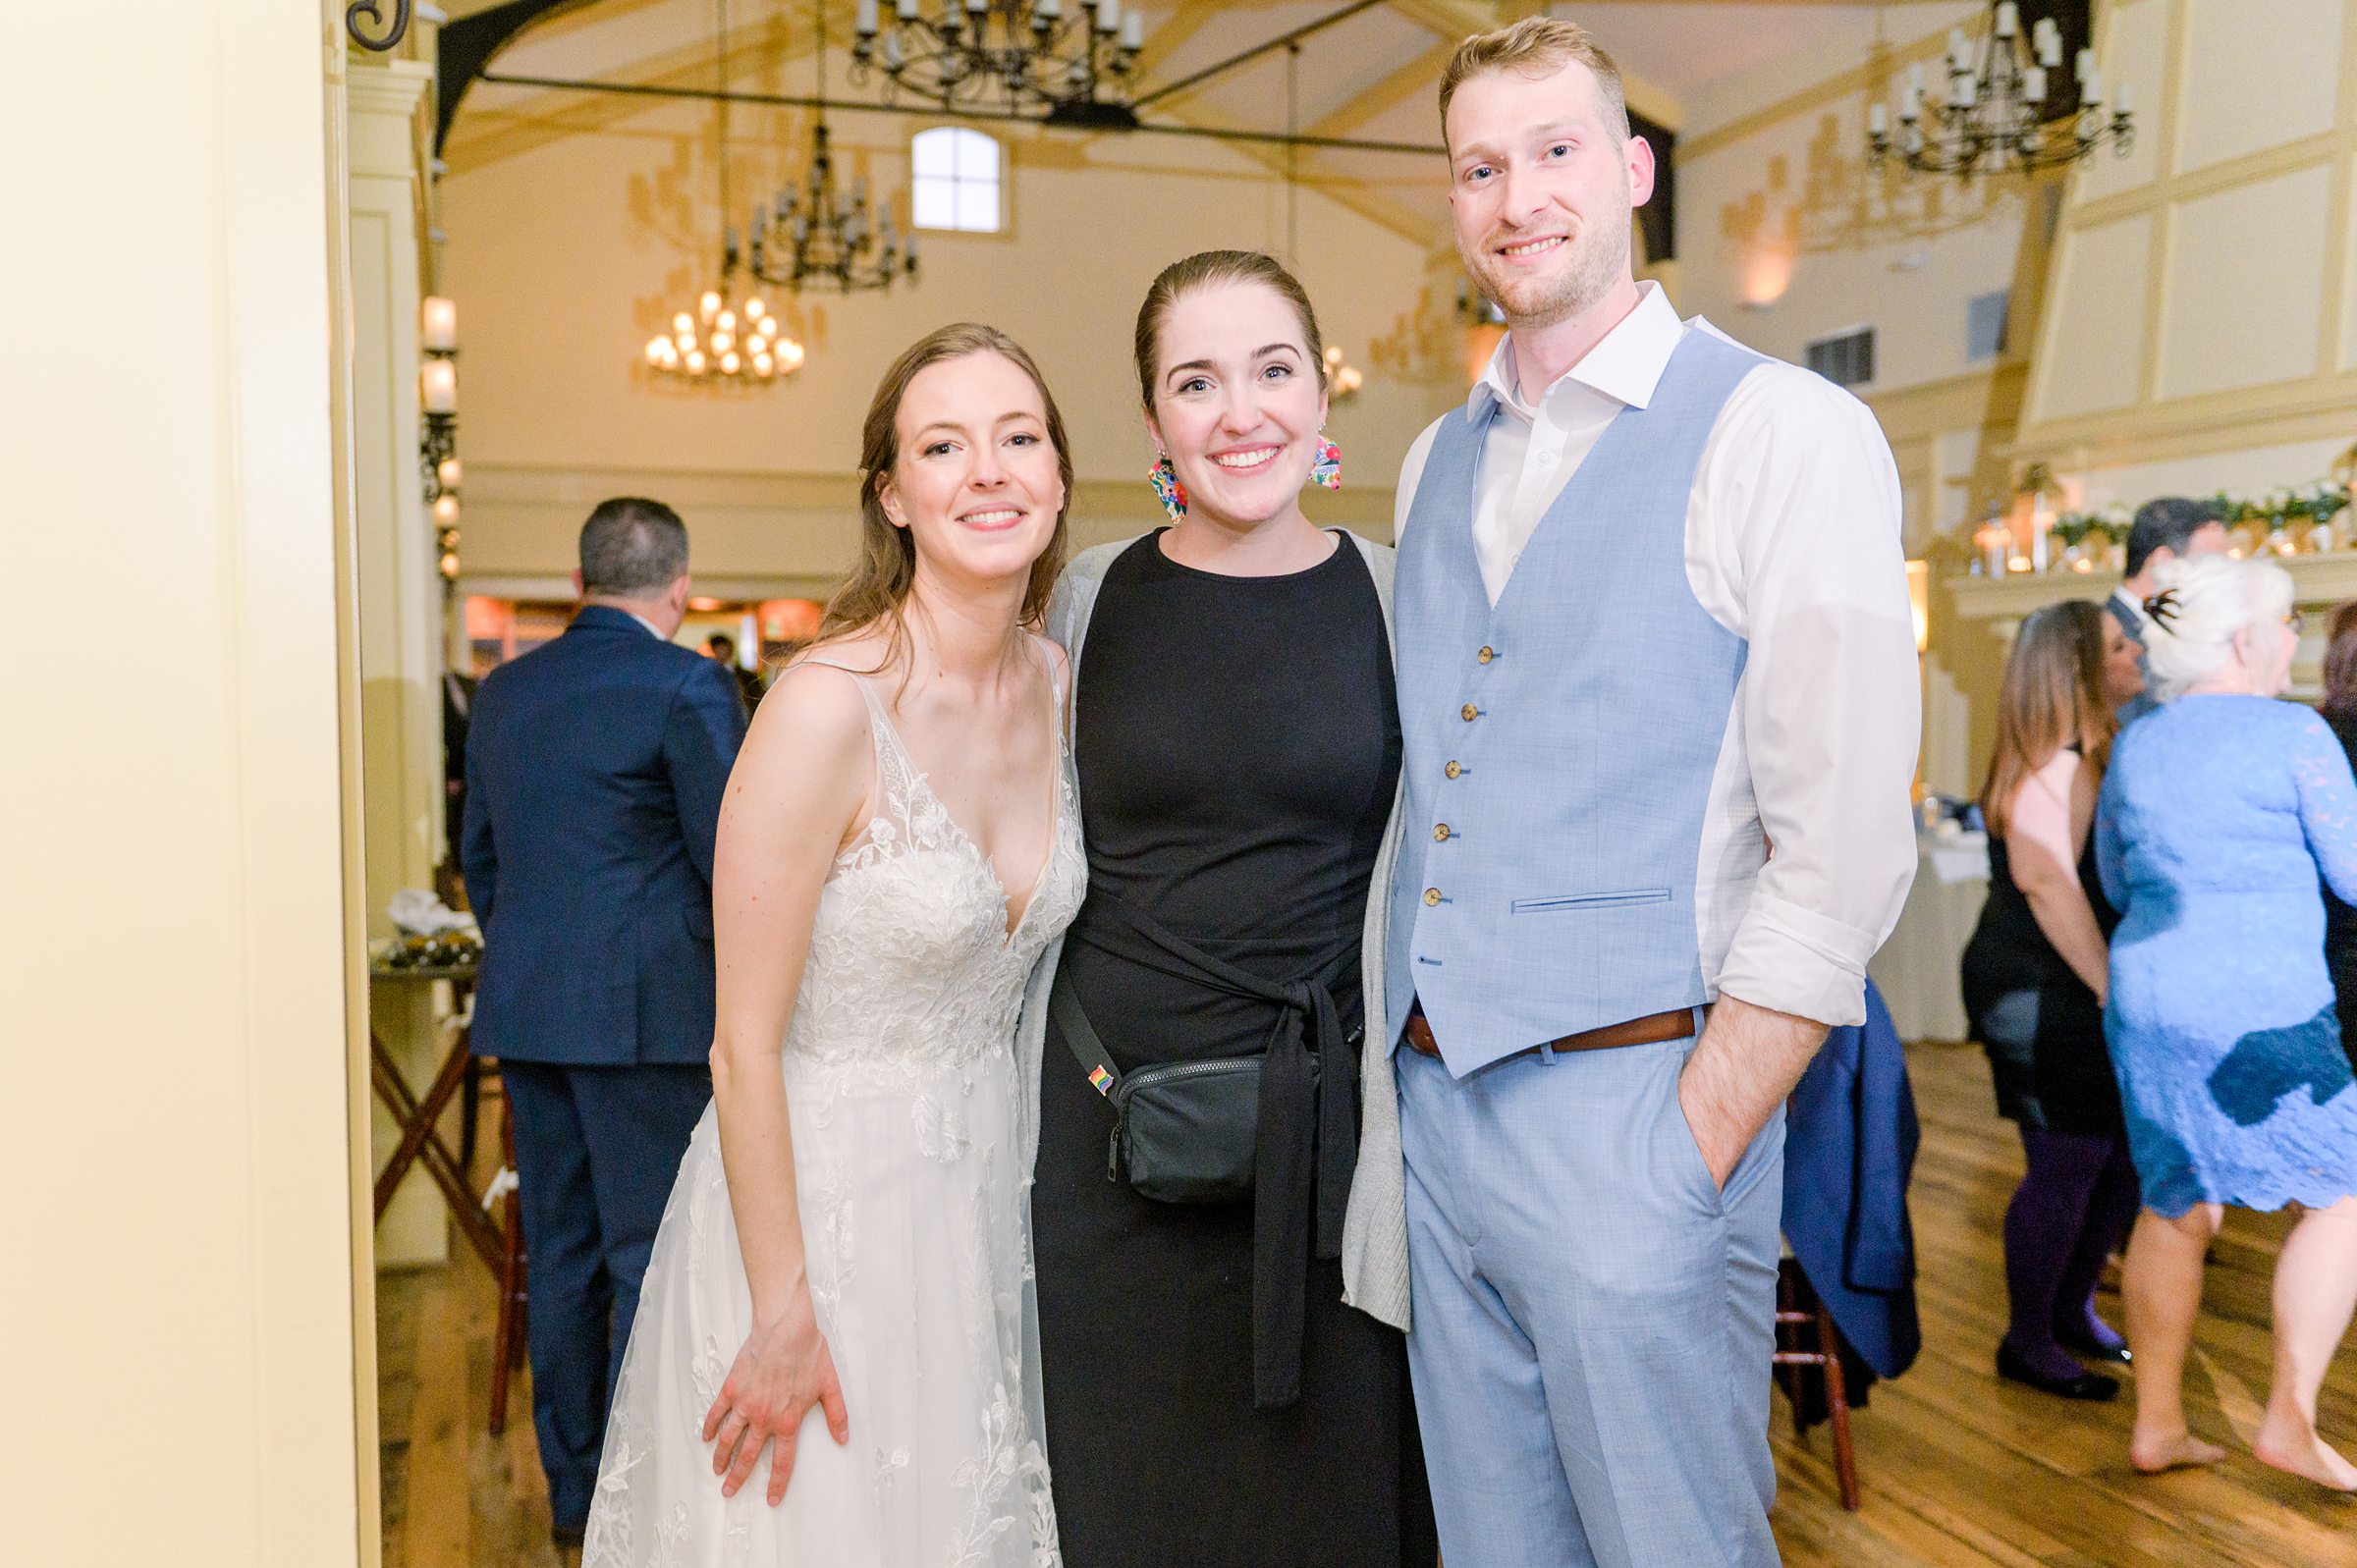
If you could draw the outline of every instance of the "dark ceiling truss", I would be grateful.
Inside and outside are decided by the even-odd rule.
[[[1143,94],[1130,106],[1113,105],[1111,114],[1059,115],[951,108],[931,104],[894,105],[828,98],[823,106],[831,111],[1038,126],[1095,132],[1143,133],[1243,143],[1445,158],[1442,145],[1150,122],[1133,112],[1225,74],[1380,5],[1387,0],[1353,0],[1338,10]],[[554,91],[740,103],[793,108],[820,108],[817,97],[501,73],[487,69],[493,57],[542,16],[595,0],[513,0],[447,25],[439,35],[437,150],[446,138],[465,94],[474,81]],[[1653,144],[1659,167],[1654,199],[1637,213],[1651,260],[1667,260],[1674,256],[1673,133],[1632,112],[1632,130]]]
[[[675,85],[631,83],[483,72],[476,79],[487,83],[562,91],[737,103],[795,108],[824,108],[830,113],[854,113],[1027,126],[1065,129],[1069,123],[1027,113],[926,106],[921,108],[846,100],[832,95],[822,101],[814,95],[779,94]],[[1438,158],[1445,154],[1439,145],[1142,122],[1119,126],[1119,131],[1244,142],[1386,153]],[[1091,125],[1090,130],[1114,129]]]

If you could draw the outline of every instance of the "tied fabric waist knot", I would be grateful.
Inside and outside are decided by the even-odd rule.
[[[1261,1072],[1254,1158],[1253,1357],[1255,1406],[1278,1409],[1298,1401],[1309,1258],[1338,1259],[1357,1152],[1355,1041],[1345,1036],[1332,987],[1359,962],[1359,945],[1354,938],[1325,956],[1309,974],[1288,981],[1272,982],[1218,958],[1120,900],[1092,895],[1071,928],[1069,939],[1117,958],[1218,993],[1271,1003],[1276,1009]]]

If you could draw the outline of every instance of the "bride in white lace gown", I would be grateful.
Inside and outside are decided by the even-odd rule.
[[[1054,1568],[1060,1561],[1040,1426],[1027,1197],[1035,1145],[1038,1062],[1015,1059],[1015,1025],[1031,970],[1083,897],[1086,866],[1062,737],[1062,655],[1030,632],[1061,557],[1069,471],[1061,420],[1027,357],[989,328],[959,327],[928,337],[888,373],[867,422],[864,562],[829,610],[831,634],[763,701],[731,783],[714,869],[719,983],[714,1103],[694,1134],[663,1219],[615,1397],[585,1543],[584,1568]]]

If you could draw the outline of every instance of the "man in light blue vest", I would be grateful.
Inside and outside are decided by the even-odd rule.
[[[1448,1568],[1682,1568],[1775,1563],[1768,1405],[1784,1101],[1831,1026],[1862,1021],[1864,965],[1895,921],[1916,862],[1908,796],[1920,723],[1894,463],[1869,411],[1832,384],[1735,346],[1631,277],[1631,211],[1652,192],[1654,154],[1630,134],[1617,70],[1579,27],[1541,16],[1461,45],[1440,90],[1457,245],[1510,331],[1472,396],[1420,437],[1401,473],[1396,640],[1405,747],[1403,832],[1388,892],[1387,992],[1404,1146],[1415,1391]]]

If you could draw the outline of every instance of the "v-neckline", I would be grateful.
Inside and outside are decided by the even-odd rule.
[[[944,821],[991,880],[1001,898],[1003,923],[1002,946],[1011,946],[1023,930],[1060,846],[1064,807],[1064,738],[1062,723],[1053,717],[1058,712],[1051,667],[1049,677],[1055,755],[1051,771],[1050,811],[1047,849],[1017,911],[1012,892],[991,856],[983,851],[977,839],[959,823],[930,782],[928,771],[918,766],[888,707],[878,696],[872,710],[904,760],[913,778],[940,809]]]

